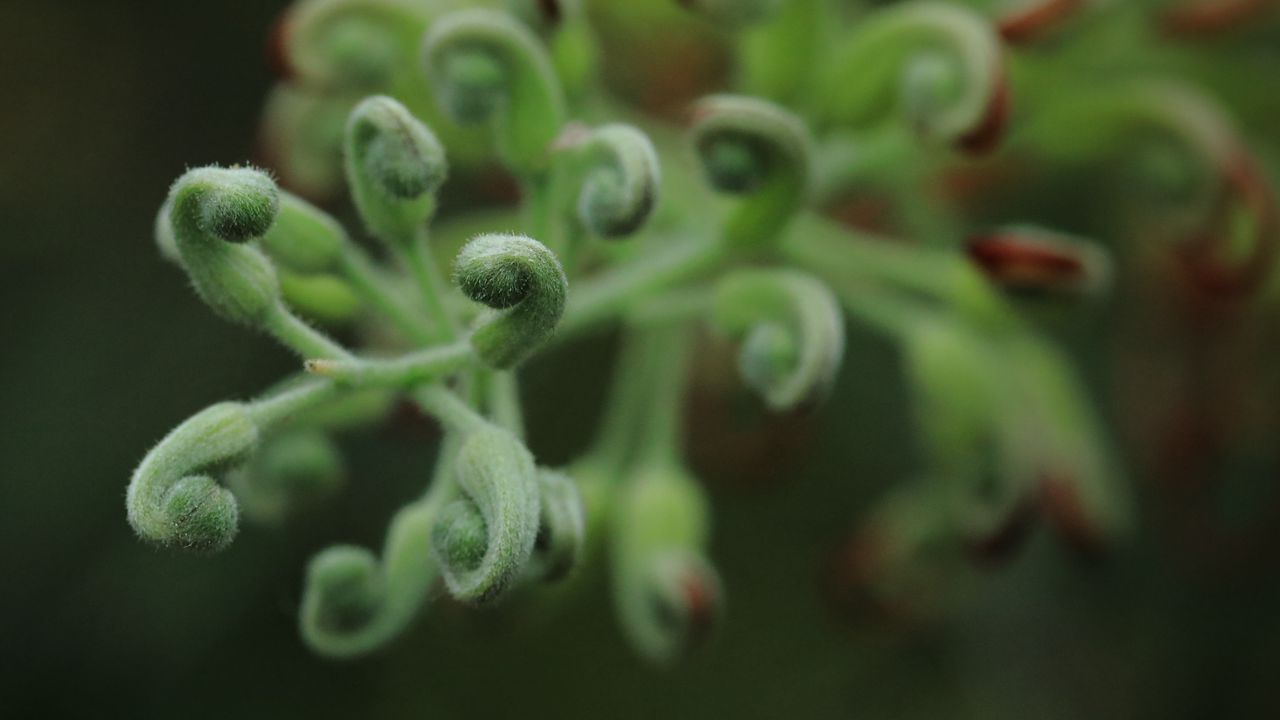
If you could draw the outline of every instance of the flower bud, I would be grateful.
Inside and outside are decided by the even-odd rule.
[[[800,272],[787,270],[742,270],[726,276],[717,286],[713,306],[714,320],[720,329],[744,339],[739,357],[739,367],[746,382],[761,395],[772,409],[781,411],[812,404],[825,398],[837,376],[844,350],[844,328],[842,311],[834,295],[818,280]]]
[[[230,491],[218,484],[216,476],[245,463],[257,448],[259,430],[243,404],[226,402],[214,405],[190,418],[172,431],[149,452],[134,472],[127,493],[128,520],[140,537],[162,545],[209,553],[224,549],[234,538],[238,529],[238,506]]]
[[[273,181],[264,173],[255,169],[206,167],[188,171],[174,185],[170,194],[170,221],[181,260],[201,298],[219,315],[229,320],[251,326],[259,326],[267,313],[275,309],[280,301],[280,292],[274,266],[260,250],[245,242],[267,233],[279,211],[279,194]]]
[[[718,574],[705,558],[709,526],[705,499],[696,483],[682,471],[672,468],[647,468],[630,478],[614,511],[613,552],[614,576],[613,594],[623,628],[637,651],[652,661],[662,663],[677,660],[710,638],[722,613],[722,595]]]
[[[406,244],[412,241],[418,228],[424,224],[435,208],[434,194],[444,180],[447,172],[444,150],[433,133],[396,100],[385,96],[374,96],[364,100],[352,111],[346,128],[345,151],[346,173],[353,197],[364,222],[371,233],[386,243]]]
[[[569,285],[561,265],[553,253],[537,241],[523,236],[490,234],[475,237],[462,248],[456,260],[454,274],[456,283],[468,297],[501,312],[481,324],[472,334],[471,342],[481,359],[492,367],[506,369],[516,366],[551,336],[563,313]]]
[[[539,493],[537,475],[532,458],[522,443],[507,431],[491,426],[485,426],[467,433],[452,465],[453,476],[465,496],[444,507],[431,532],[431,544],[450,593],[459,600],[480,604],[491,602],[500,597],[524,571],[533,551],[539,524]]]

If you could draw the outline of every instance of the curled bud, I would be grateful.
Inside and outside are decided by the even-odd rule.
[[[1183,262],[1189,276],[1196,285],[1207,292],[1221,294],[1246,293],[1261,289],[1272,276],[1277,254],[1280,250],[1280,210],[1273,190],[1254,158],[1244,149],[1236,149],[1221,169],[1222,194],[1214,209],[1210,228],[1196,235],[1183,251]],[[1249,248],[1241,257],[1236,251],[1242,246]]]
[[[174,238],[182,263],[201,298],[219,315],[229,320],[252,326],[260,325],[268,314],[280,304],[280,292],[274,267],[265,255],[245,241],[262,236],[271,228],[279,209],[279,194],[274,182],[264,172],[246,168],[205,167],[188,171],[172,187],[168,201]]]
[[[564,473],[542,468],[538,472],[538,482],[540,495],[540,523],[528,569],[529,575],[544,581],[557,581],[567,576],[577,564],[582,553],[585,540],[585,512],[583,500],[574,481]]]
[[[307,197],[329,199],[345,192],[341,160],[344,130],[354,100],[348,96],[327,94],[314,87],[282,83],[274,87],[266,100],[258,143],[258,151],[265,163],[279,173],[281,184]]]
[[[720,192],[747,196],[730,223],[727,234],[733,244],[757,248],[775,239],[781,229],[806,199],[811,179],[811,141],[807,127],[798,117],[772,103],[752,98],[719,95],[701,99],[694,108],[693,143],[708,181]]]
[[[436,515],[436,504],[425,499],[401,509],[392,521],[387,533],[381,562],[366,549],[347,545],[330,547],[315,556],[307,568],[304,593],[299,618],[300,632],[307,645],[318,654],[334,658],[356,657],[379,649],[404,631],[427,600],[432,585],[438,576],[438,568],[429,547],[430,530]]]
[[[638,652],[655,663],[674,662],[711,638],[722,613],[722,593],[718,574],[705,558],[708,539],[707,505],[698,485],[682,471],[672,468],[651,468],[639,471],[627,484],[612,513],[614,522],[612,544],[614,575],[613,595],[623,629]]]
[[[285,433],[267,440],[244,470],[233,475],[229,484],[239,501],[246,517],[262,523],[278,523],[301,507],[315,504],[331,497],[341,486],[343,475],[342,458],[333,442],[323,433],[316,431],[298,431]]]
[[[844,323],[839,302],[821,281],[793,270],[741,270],[724,277],[716,287],[713,310],[715,325],[732,335],[745,338],[739,358],[739,364],[744,380],[761,395],[771,409],[783,411],[814,404],[825,398],[836,378],[844,350]]]
[[[1017,294],[1081,297],[1100,295],[1109,289],[1112,277],[1111,263],[1108,255],[1100,247],[1079,239],[1035,228],[1008,228],[968,239],[966,251],[969,257],[991,281]]]
[[[400,68],[410,65],[418,41],[426,25],[427,17],[420,4],[407,0],[311,0],[294,4],[282,18],[279,33],[284,65],[289,72],[312,85],[366,90],[386,87]]]
[[[753,194],[783,178],[803,189],[809,180],[810,142],[808,131],[800,119],[776,105],[758,99],[718,94],[699,101],[694,110],[693,141],[708,179],[716,189],[731,194]]]
[[[824,104],[818,115],[828,123],[867,125],[883,118],[884,109],[894,107],[896,95],[913,129],[925,139],[949,143],[974,153],[991,150],[1002,135],[1008,109],[1008,91],[999,39],[990,24],[974,11],[946,3],[921,0],[879,9],[853,28],[850,36],[824,66],[820,83]]]
[[[1193,89],[1175,82],[1146,82],[1140,85],[1126,83],[1094,89],[1086,102],[1060,102],[1046,108],[1029,132],[1040,151],[1063,163],[1093,162],[1110,158],[1122,159],[1126,168],[1137,170],[1137,181],[1125,189],[1127,198],[1144,192],[1162,207],[1161,220],[1143,223],[1142,232],[1160,237],[1178,257],[1192,285],[1209,294],[1223,296],[1248,294],[1260,290],[1270,277],[1280,243],[1280,212],[1273,192],[1231,120],[1216,103]],[[1135,150],[1142,159],[1149,162],[1134,163]]]
[[[507,14],[487,9],[470,9],[446,14],[433,22],[424,40],[422,52],[429,84],[442,111],[460,124],[491,123],[502,160],[516,173],[536,173],[546,169],[550,144],[564,123],[565,111],[563,93],[545,48],[528,28]]]
[[[594,82],[600,62],[600,51],[585,0],[505,0],[508,10],[528,25],[546,42],[552,63],[569,99],[576,102],[598,88]]]
[[[274,260],[290,270],[307,273],[324,271],[331,268],[346,237],[341,225],[328,214],[297,196],[284,191],[279,191],[280,208],[275,221],[260,239],[261,248]],[[171,200],[167,199],[155,218],[155,240],[161,255],[167,260],[182,264],[171,220],[172,208]]]
[[[372,234],[387,243],[409,244],[434,209],[434,193],[445,179],[447,167],[443,148],[433,133],[396,100],[385,96],[375,96],[363,100],[352,112],[346,128],[345,151],[346,172],[354,200],[364,222]]]
[[[220,403],[207,408],[179,425],[149,452],[134,472],[127,491],[127,513],[130,524],[140,537],[158,544],[201,552],[217,552],[230,544],[238,530],[238,507],[232,493],[217,482],[217,477],[247,461],[256,449],[259,437],[258,428],[245,405],[237,403]]]
[[[610,124],[591,131],[573,135],[558,145],[560,149],[574,149],[580,157],[585,175],[577,205],[578,216],[583,225],[595,235],[606,238],[625,237],[637,231],[649,217],[657,201],[661,177],[656,151],[647,135],[630,125]]]
[[[499,369],[508,369],[519,364],[551,336],[564,310],[568,285],[563,269],[553,253],[537,241],[523,236],[490,234],[475,237],[462,248],[456,260],[454,272],[455,282],[469,298],[499,311],[495,316],[483,322],[471,335],[471,344],[484,363]]]
[[[538,535],[540,506],[538,475],[528,450],[514,435],[497,427],[486,425],[467,432],[452,465],[453,475],[464,496],[443,507],[431,530],[431,545],[451,594],[459,600],[480,604],[498,599],[526,569]]]

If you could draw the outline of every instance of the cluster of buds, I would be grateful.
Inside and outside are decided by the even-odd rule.
[[[275,174],[251,167],[198,167],[176,180],[156,220],[156,243],[217,315],[269,335],[299,356],[301,372],[248,401],[216,403],[183,422],[146,455],[128,486],[128,520],[145,541],[206,554],[228,548],[245,518],[268,523],[333,496],[346,473],[335,435],[380,421],[405,402],[438,421],[443,433],[425,491],[391,518],[381,552],[344,544],[319,551],[306,570],[298,621],[304,643],[324,657],[364,656],[395,640],[443,588],[456,602],[489,607],[516,590],[608,583],[622,632],[645,659],[671,663],[713,636],[735,578],[718,573],[710,553],[712,505],[689,460],[687,406],[695,347],[713,337],[737,350],[736,379],[769,412],[795,418],[823,406],[840,380],[869,381],[843,369],[849,323],[880,333],[899,349],[918,470],[865,516],[830,568],[838,596],[923,615],[947,609],[960,573],[1012,555],[1040,518],[1070,547],[1098,557],[1133,534],[1135,503],[1094,397],[1044,327],[1046,307],[1087,310],[1133,276],[1218,307],[1240,308],[1271,283],[1280,224],[1265,170],[1224,110],[1178,77],[1120,76],[1087,91],[1069,51],[1119,21],[1152,44],[1269,16],[1270,2],[1041,0],[1005,3],[770,0],[598,3],[570,0],[299,0],[281,17],[269,49],[282,78],[266,104],[261,157]],[[622,337],[598,434],[573,462],[543,466],[526,444],[518,371],[542,349],[612,328]],[[640,23],[705,37],[707,59],[690,66],[733,68],[695,85],[695,99],[676,125],[665,110],[611,82],[605,69],[630,59],[610,50],[609,28]],[[1118,166],[1126,183],[1116,216],[1141,219],[1141,247],[1132,226],[1030,224],[1027,202],[975,201],[975,185],[1009,197],[1053,174]],[[376,252],[322,208],[345,195]]]

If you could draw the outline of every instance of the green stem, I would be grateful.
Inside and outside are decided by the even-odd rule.
[[[922,248],[852,230],[813,215],[806,215],[795,220],[780,247],[785,257],[817,274],[861,277],[885,284],[943,299],[958,273],[963,270],[961,257],[952,252]]]
[[[293,314],[283,303],[279,303],[265,316],[264,327],[269,334],[304,358],[350,359],[354,356],[343,347]]]
[[[417,389],[412,395],[422,409],[436,417],[450,432],[462,434],[483,428],[487,425],[487,421],[451,390],[441,385],[428,385]]]
[[[571,293],[568,305],[558,328],[557,337],[563,339],[584,331],[626,311],[632,304],[670,286],[693,280],[715,268],[725,257],[726,251],[717,241],[705,241],[674,245],[581,283]]]
[[[851,283],[880,286],[912,293],[947,306],[963,317],[989,329],[1016,329],[1022,325],[1014,310],[965,258],[954,250],[918,247],[853,231],[813,215],[797,219],[781,246],[783,257],[837,286]]]
[[[588,240],[586,229],[576,217],[571,217],[564,223],[562,249],[557,252],[566,275],[572,280],[578,266],[580,257]]]
[[[332,398],[340,391],[334,383],[322,380],[312,380],[299,383],[286,389],[254,401],[248,405],[248,409],[256,424],[261,428],[270,427],[304,410],[320,404]]]
[[[815,153],[815,176],[813,196],[816,206],[822,206],[846,196],[854,189],[864,184],[883,186],[887,178],[898,177],[920,151],[919,141],[900,125],[893,125],[882,130],[855,137],[837,136],[826,140],[820,150]]]
[[[489,417],[498,425],[508,430],[517,437],[523,439],[525,434],[525,429],[517,379],[514,371],[501,371],[484,368],[477,373],[485,387],[485,406]]]
[[[399,298],[389,290],[389,283],[368,255],[350,242],[344,244],[338,261],[339,269],[360,296],[371,306],[379,312],[413,343],[421,345],[428,344],[432,338],[432,331],[420,318],[407,310]]]
[[[427,242],[425,228],[419,228],[403,253],[403,259],[418,286],[426,312],[434,324],[434,335],[447,341],[455,339],[458,334],[458,327],[455,320],[444,303],[446,286]]]
[[[389,360],[374,360],[348,357],[340,360],[322,359],[308,362],[306,366],[308,372],[326,377],[346,385],[364,387],[404,387],[434,382],[474,363],[476,358],[469,342],[461,341],[446,345],[435,347]]]
[[[543,243],[559,257],[565,252],[560,234],[554,232],[553,223],[556,201],[554,174],[550,172],[544,174],[532,175],[525,178],[521,184],[522,190],[522,208],[526,214],[525,221],[527,235]]]
[[[916,299],[890,288],[880,287],[853,279],[831,284],[832,289],[848,312],[864,324],[894,339],[901,339],[912,329],[938,316],[942,308],[932,308]]]
[[[672,289],[664,292],[635,307],[626,316],[627,322],[637,327],[649,327],[710,317],[714,293],[712,288],[702,285]]]
[[[644,396],[649,406],[640,429],[639,450],[636,464],[661,467],[680,466],[683,435],[683,402],[687,385],[690,336],[688,328],[682,325],[674,324],[644,331],[642,342],[648,365],[647,379],[649,386]]]
[[[599,423],[599,430],[589,455],[598,461],[612,479],[634,460],[636,442],[640,434],[640,426],[650,385],[647,379],[648,357],[644,349],[641,333],[629,328],[621,342],[614,365],[613,376],[603,416]]]

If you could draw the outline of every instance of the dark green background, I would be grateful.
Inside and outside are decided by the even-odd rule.
[[[248,528],[226,554],[197,559],[154,550],[132,538],[124,516],[124,487],[141,454],[176,422],[217,399],[246,396],[295,368],[294,360],[269,342],[212,318],[153,249],[150,224],[170,181],[190,165],[251,160],[259,106],[271,82],[262,51],[266,30],[281,4],[87,1],[0,4],[0,504],[0,715],[11,717],[669,717],[1168,718],[1280,716],[1273,680],[1280,658],[1277,592],[1270,572],[1234,573],[1223,579],[1186,575],[1157,538],[1102,564],[1081,564],[1042,531],[1015,564],[983,579],[966,608],[940,628],[905,628],[850,621],[831,612],[820,595],[824,558],[871,498],[909,471],[906,421],[890,348],[855,330],[849,366],[806,454],[768,488],[715,487],[715,556],[726,580],[729,600],[726,629],[712,651],[672,670],[653,670],[634,659],[615,630],[602,589],[547,614],[520,606],[477,614],[443,603],[389,651],[367,661],[337,664],[317,660],[301,647],[294,626],[302,569],[311,553],[337,539],[377,545],[391,510],[417,492],[431,457],[431,428],[402,423],[349,437],[353,482],[335,507],[278,531]],[[561,461],[586,438],[605,377],[607,351],[599,344],[561,350],[532,366],[527,387],[536,452]]]

